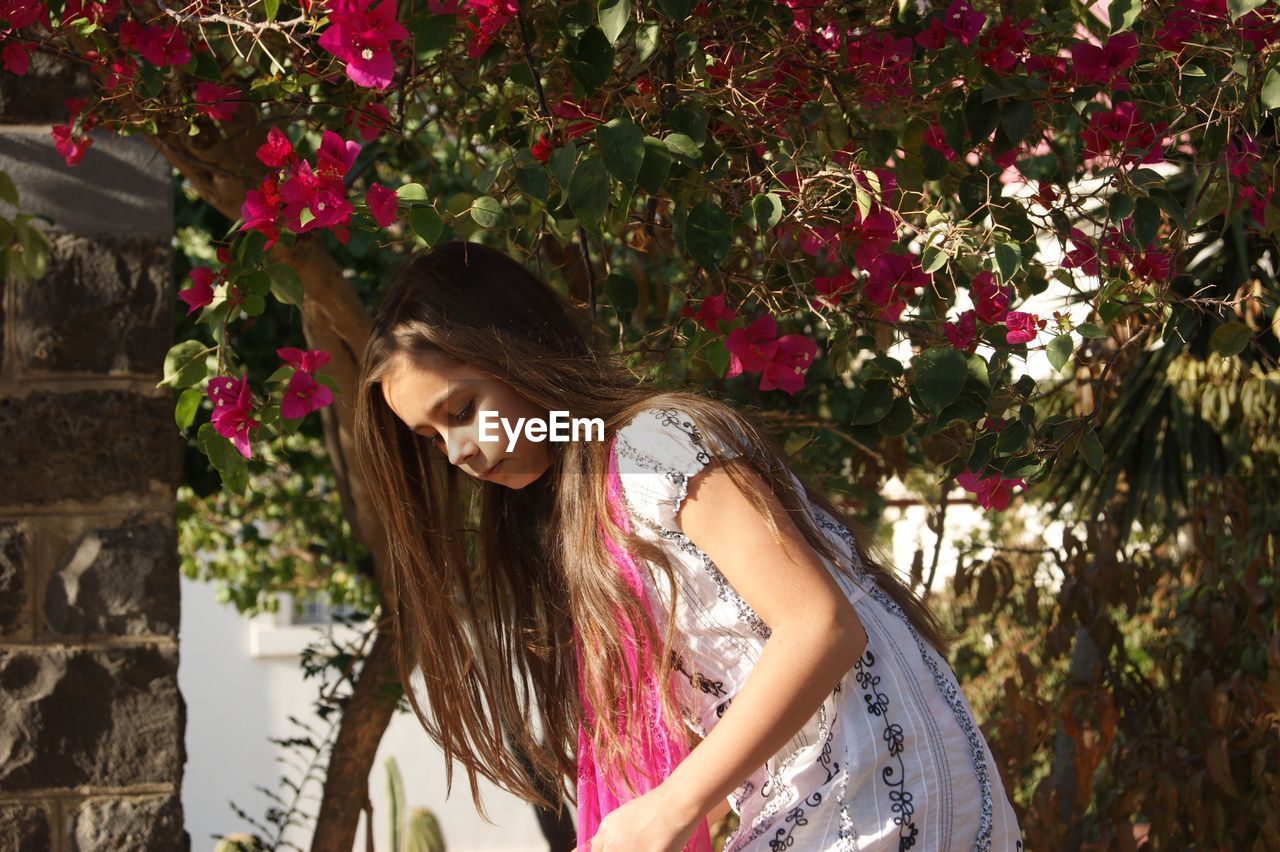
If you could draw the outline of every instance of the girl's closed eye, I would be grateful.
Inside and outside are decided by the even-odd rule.
[[[458,413],[450,415],[458,422],[463,423],[469,417],[472,411],[472,403],[470,400]],[[443,443],[443,436],[438,432],[429,437],[429,441],[432,446],[437,448],[441,448]]]

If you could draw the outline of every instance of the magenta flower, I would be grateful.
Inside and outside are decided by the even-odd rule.
[[[276,349],[276,354],[287,363],[293,365],[297,371],[313,372],[328,363],[330,359],[330,354],[323,350],[308,350],[304,351],[295,347],[284,347]]]
[[[366,204],[372,217],[379,227],[386,228],[397,220],[398,198],[397,193],[376,183],[371,183],[366,193]]]
[[[283,204],[278,192],[276,178],[272,175],[267,175],[258,189],[247,190],[241,211],[241,217],[245,220],[241,230],[258,230],[267,237],[266,248],[273,246],[277,241],[279,236],[276,222]]]
[[[954,348],[964,351],[968,351],[976,336],[976,312],[970,309],[961,313],[957,320],[944,322],[943,330]]]
[[[957,159],[957,154],[946,141],[943,131],[940,124],[934,123],[924,132],[923,142],[941,153],[948,162]]]
[[[777,339],[775,353],[763,370],[759,387],[762,391],[780,389],[792,396],[803,388],[805,383],[804,375],[816,356],[818,348],[814,341],[802,334],[789,334]]]
[[[1164,130],[1167,126],[1166,121],[1152,125],[1140,119],[1135,102],[1126,101],[1116,104],[1112,110],[1096,111],[1090,115],[1088,126],[1081,131],[1085,159],[1095,159],[1109,152],[1113,145],[1119,145],[1121,153],[1120,164],[1127,164],[1136,161],[1139,165],[1164,161]],[[1130,152],[1135,149],[1143,152],[1139,159],[1139,154]]]
[[[730,363],[725,376],[730,377],[738,375],[743,372],[762,372],[775,355],[778,347],[776,336],[776,322],[770,314],[763,314],[746,327],[733,329],[726,338],[726,347],[730,353]]]
[[[292,175],[281,185],[280,195],[284,202],[284,215],[288,218],[290,226],[296,233],[303,233],[316,228],[323,228],[345,223],[352,213],[341,179],[332,180],[317,176],[307,161],[302,161]],[[304,209],[309,211],[312,218],[303,225],[300,216]]]
[[[360,111],[354,110],[348,112],[348,122],[354,115],[357,131],[362,139],[366,142],[372,141],[385,131],[392,128],[392,120],[388,109],[380,103],[371,103],[364,106]]]
[[[281,417],[288,419],[297,419],[332,403],[332,392],[330,388],[316,380],[311,372],[304,370],[296,370],[290,378],[281,402]]]
[[[231,101],[231,97],[240,95],[240,90],[233,86],[222,86],[208,82],[201,82],[196,85],[193,98],[198,112],[214,120],[225,122],[230,120],[234,115],[239,105],[238,101]]]
[[[269,130],[267,140],[255,153],[258,159],[269,168],[277,169],[281,168],[297,159],[296,154],[287,136],[277,127],[273,126]]]
[[[68,0],[64,8],[61,20],[62,25],[66,26],[79,17],[83,17],[100,26],[104,26],[112,21],[117,16],[121,4],[120,0]]]
[[[214,297],[213,288],[213,283],[215,276],[212,270],[207,267],[200,266],[192,269],[190,275],[193,282],[192,286],[181,291],[178,296],[189,306],[188,315],[212,302]]]
[[[1005,317],[1013,294],[1012,288],[1006,285],[1002,287],[997,285],[992,272],[984,270],[975,275],[970,286],[971,293],[977,315],[983,322],[991,324],[1002,323]]]
[[[5,70],[18,76],[24,76],[29,69],[31,44],[10,37],[10,41],[6,41],[0,52],[0,59]]]
[[[1077,85],[1099,85],[1117,91],[1129,91],[1130,83],[1120,73],[1135,62],[1138,54],[1136,33],[1127,32],[1108,39],[1104,48],[1085,42],[1077,42],[1071,46],[1072,71]]]
[[[855,280],[854,274],[848,268],[841,268],[834,276],[816,276],[813,280],[814,289],[819,293],[819,298],[815,300],[817,305],[827,307],[837,308],[843,296],[854,288]]]
[[[1037,334],[1037,316],[1031,313],[1016,311],[1009,311],[1005,317],[1005,324],[1007,329],[1006,340],[1009,344],[1018,344],[1033,341]]]
[[[1007,507],[1012,495],[1012,487],[1016,486],[1026,489],[1026,482],[1022,479],[1005,479],[998,475],[993,475],[980,478],[976,473],[965,471],[956,476],[956,480],[966,491],[977,494],[977,502],[984,508],[1002,511]]]
[[[394,72],[394,59],[390,45],[409,37],[409,33],[396,19],[396,0],[382,0],[371,11],[369,0],[330,0],[329,26],[320,36],[318,44],[344,62],[346,76],[358,86],[382,90],[390,86]]]
[[[246,458],[250,458],[250,431],[262,425],[252,417],[253,397],[247,378],[217,377],[209,381],[206,393],[215,406],[210,420],[218,434],[231,440],[238,452]]]
[[[877,256],[868,267],[868,277],[863,289],[864,294],[868,299],[882,308],[877,318],[889,322],[897,322],[908,300],[915,297],[917,289],[929,284],[930,278],[920,267],[915,257],[911,255],[886,252]]]
[[[1030,19],[1025,19],[1015,24],[1010,18],[1005,18],[984,33],[980,41],[981,45],[977,53],[978,61],[1000,74],[1010,74],[1016,72],[1022,63],[1022,55],[1027,51],[1028,41],[1026,31],[1034,22]]]
[[[727,306],[724,294],[716,294],[703,300],[696,311],[690,308],[686,303],[681,310],[682,315],[692,319],[708,330],[722,330],[724,326],[730,324],[737,319],[737,314],[732,308]]]
[[[185,37],[176,23],[166,27],[147,27],[142,29],[137,38],[137,48],[143,59],[159,68],[171,65],[183,65],[190,61],[191,55]]]
[[[350,169],[359,154],[361,145],[353,140],[344,140],[340,135],[329,130],[325,130],[322,136],[322,142],[317,154],[317,173],[330,178],[342,179]]]
[[[1088,275],[1099,275],[1098,258],[1092,242],[1085,233],[1077,228],[1071,228],[1070,242],[1075,248],[1066,252],[1062,264],[1063,268],[1080,268]]]

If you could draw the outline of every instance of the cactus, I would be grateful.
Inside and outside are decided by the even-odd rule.
[[[423,808],[414,808],[410,814],[406,848],[403,852],[447,852],[438,820],[430,810]]]
[[[427,808],[414,808],[407,816],[407,828],[405,824],[405,801],[403,780],[394,757],[388,756],[383,763],[387,777],[388,818],[390,822],[389,845],[390,852],[447,852],[438,818]]]
[[[236,833],[222,836],[214,848],[214,852],[264,852],[267,848],[262,840],[258,836],[242,833]]]

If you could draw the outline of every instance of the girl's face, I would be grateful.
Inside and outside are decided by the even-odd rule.
[[[509,384],[473,367],[431,354],[419,365],[400,355],[381,384],[383,396],[391,410],[414,432],[425,437],[455,465],[474,477],[519,490],[538,479],[549,467],[551,459],[546,442],[530,441],[521,429],[509,450],[510,438],[501,421],[506,420],[514,431],[521,417],[545,419],[548,414],[517,393]],[[482,431],[481,411],[489,411],[488,441]]]

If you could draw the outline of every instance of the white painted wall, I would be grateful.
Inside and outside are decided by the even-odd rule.
[[[255,786],[274,788],[284,769],[275,759],[283,752],[267,738],[297,736],[301,731],[287,721],[291,714],[324,731],[322,723],[310,712],[318,681],[303,679],[296,655],[316,628],[292,627],[266,630],[215,600],[213,585],[183,579],[179,683],[188,711],[186,738],[188,758],[184,776],[182,800],[193,852],[209,852],[216,843],[212,835],[252,830],[231,808],[230,799],[260,821],[270,802]],[[452,795],[446,799],[444,757],[411,714],[396,715],[380,747],[371,778],[375,850],[388,852],[384,758],[394,754],[405,782],[407,807],[429,807],[439,818],[449,852],[545,852],[547,847],[529,805],[480,778],[483,802],[495,825],[486,824],[475,811],[464,768],[455,765]],[[290,834],[285,838],[304,849],[309,845],[310,831]],[[355,851],[364,852],[365,825],[362,816]]]

